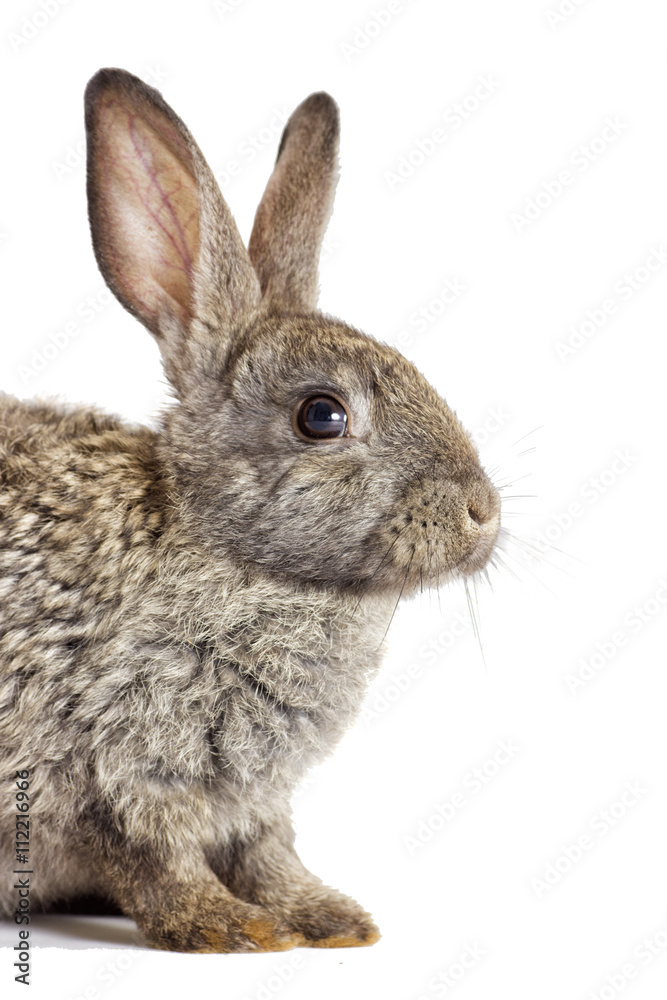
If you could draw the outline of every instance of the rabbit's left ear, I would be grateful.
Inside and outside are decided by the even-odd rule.
[[[85,102],[88,149],[88,186],[89,212],[94,248],[103,276],[123,305],[146,325],[158,341],[170,380],[177,385],[198,354],[197,347],[231,340],[233,332],[261,299],[260,284],[232,217],[208,165],[186,126],[155,90],[124,70],[102,69],[88,83]],[[205,362],[206,352],[200,355],[199,367]]]
[[[284,130],[275,166],[257,211],[249,244],[249,254],[260,280],[265,305],[291,311],[306,312],[316,309],[318,294],[318,265],[322,242],[333,204],[338,175],[339,118],[337,105],[327,93],[319,92],[311,95],[293,112]]]

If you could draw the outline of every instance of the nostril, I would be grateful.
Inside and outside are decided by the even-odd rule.
[[[491,488],[485,488],[486,484],[481,483],[472,485],[467,494],[467,510],[470,521],[481,527],[486,527],[495,521],[499,512],[500,502],[497,493]]]
[[[468,511],[469,517],[476,523],[481,525],[484,521],[484,517],[477,512],[472,506],[468,506]]]

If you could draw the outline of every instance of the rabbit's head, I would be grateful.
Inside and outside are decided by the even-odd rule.
[[[194,538],[213,552],[300,581],[332,588],[404,593],[482,569],[492,552],[499,526],[500,498],[479,464],[476,448],[456,417],[416,368],[394,350],[316,310],[318,258],[337,179],[338,117],[336,105],[325,93],[311,95],[292,115],[284,131],[276,164],[257,212],[247,251],[211,172],[190,133],[157,92],[123,70],[102,70],[90,81],[86,94],[89,207],[94,247],[103,276],[119,299],[155,335],[178,402],[165,416],[162,453],[171,473],[178,515]]]

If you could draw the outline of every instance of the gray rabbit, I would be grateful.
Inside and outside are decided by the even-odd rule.
[[[95,894],[134,919],[152,945],[174,951],[237,952],[372,944],[380,934],[366,911],[304,869],[294,849],[289,802],[295,786],[311,766],[327,756],[354,719],[379,664],[382,642],[398,597],[484,568],[499,532],[500,498],[479,464],[476,449],[454,414],[419,372],[394,350],[316,309],[318,258],[337,179],[338,111],[328,94],[313,94],[290,116],[246,251],[212,174],[187,128],[154,89],[123,70],[105,69],[95,74],[86,91],[89,211],[95,254],[109,288],[156,338],[174,397],[157,430],[131,426],[98,411],[0,396],[0,814],[0,914],[15,912],[13,773],[30,772],[33,907]]]

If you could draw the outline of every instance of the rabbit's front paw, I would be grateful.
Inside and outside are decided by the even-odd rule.
[[[213,907],[203,905],[196,916],[183,913],[170,913],[168,917],[151,921],[149,926],[144,925],[142,929],[153,946],[163,950],[203,953],[230,953],[284,951],[303,944],[303,936],[294,930],[282,919],[257,906],[252,906],[235,901],[235,906]]]
[[[314,900],[310,903],[301,905],[290,913],[288,923],[296,931],[303,935],[302,945],[311,947],[330,948],[372,945],[378,941],[381,935],[370,915],[354,900],[340,893],[333,893],[326,898]]]
[[[304,937],[299,933],[295,933],[285,924],[266,913],[233,923],[219,926],[212,925],[199,931],[209,947],[198,948],[197,951],[210,952],[246,952],[261,951],[266,952],[288,950],[304,943]]]

